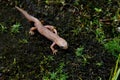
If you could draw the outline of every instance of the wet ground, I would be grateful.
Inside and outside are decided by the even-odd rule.
[[[98,28],[97,24],[90,26],[91,25],[90,21],[98,20],[103,19],[111,19],[111,16],[115,15],[118,6],[118,2],[117,0],[111,1],[106,1],[102,0],[97,2],[95,0],[91,1],[77,0],[63,0],[57,1],[43,0],[45,1],[39,0],[23,0],[25,1],[17,0],[3,0],[5,1],[0,0],[0,24],[6,28],[5,30],[0,32],[0,80],[42,80],[44,76],[50,78],[45,80],[59,80],[59,78],[62,74],[66,74],[67,76],[66,80],[108,80],[110,76],[111,70],[115,65],[116,58],[109,52],[105,49],[103,45],[96,39],[96,35],[94,31]],[[54,46],[58,49],[58,51],[57,55],[53,55],[49,47],[53,43],[41,35],[37,32],[34,36],[30,36],[29,34],[29,30],[32,25],[32,24],[28,22],[20,12],[19,12],[15,9],[15,5],[21,7],[25,10],[32,15],[36,17],[40,20],[44,21],[44,24],[50,24],[55,26],[60,36],[64,38],[68,41],[69,45],[69,46],[68,50],[64,50],[60,49],[58,46]],[[117,36],[117,33],[113,32],[111,32],[111,28],[114,28],[113,25],[116,26],[113,21],[111,22],[110,21],[103,23],[104,25],[103,30],[104,28],[105,35],[110,39],[114,37],[113,35]],[[64,65],[62,69],[62,72],[57,75],[58,77],[52,79],[49,73],[56,72],[59,67],[63,65],[61,65],[62,62]],[[17,24],[15,23],[20,23],[19,33],[12,33],[11,31],[12,25]],[[83,53],[82,51],[83,56],[82,57],[78,56],[76,56],[76,49],[80,47],[80,46],[84,46]],[[99,10],[95,10],[95,8],[101,8],[103,12],[99,12]],[[111,24],[106,24],[109,23]],[[60,79],[63,80],[65,79]]]

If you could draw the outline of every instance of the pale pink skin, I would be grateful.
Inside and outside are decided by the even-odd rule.
[[[67,49],[68,47],[67,41],[59,36],[57,33],[57,31],[53,26],[49,25],[43,26],[41,22],[36,18],[28,14],[27,12],[20,8],[16,6],[17,9],[30,21],[34,22],[34,26],[36,26],[31,28],[30,29],[29,33],[32,35],[34,35],[34,30],[38,30],[39,33],[47,38],[53,42],[51,46],[50,47],[54,55],[55,53],[56,55],[57,50],[55,49],[54,48],[55,45],[57,45],[63,49]]]

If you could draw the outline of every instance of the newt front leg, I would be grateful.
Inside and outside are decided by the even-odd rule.
[[[57,34],[57,31],[53,26],[47,25],[45,26],[43,27],[45,27],[54,33]],[[56,55],[57,50],[55,49],[54,48],[54,47],[56,44],[54,41],[50,47],[54,55],[55,53]]]
[[[37,27],[33,27],[31,28],[30,29],[29,34],[34,35],[34,31],[37,30]]]
[[[58,53],[57,52],[56,48],[55,50],[54,47],[56,44],[54,41],[50,47],[53,53],[54,54]]]

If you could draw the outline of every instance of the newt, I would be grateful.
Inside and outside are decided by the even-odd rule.
[[[33,22],[34,22],[34,27],[30,28],[29,34],[30,33],[32,35],[34,35],[34,31],[36,30],[42,35],[53,42],[50,47],[52,51],[53,54],[56,54],[58,51],[53,47],[56,45],[57,45],[61,48],[64,49],[68,49],[68,44],[66,40],[61,37],[57,34],[57,30],[53,27],[55,26],[48,25],[44,25],[35,17],[31,15],[26,11],[16,6],[14,7],[23,14],[28,21]]]

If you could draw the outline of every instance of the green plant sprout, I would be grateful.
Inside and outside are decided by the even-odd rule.
[[[94,8],[95,11],[99,13],[100,12],[102,12],[102,9],[100,8]]]
[[[64,72],[63,71],[63,67],[66,65],[63,63],[64,62],[60,63],[58,68],[56,68],[56,70],[52,72],[49,72],[48,75],[43,76],[43,80],[67,80],[68,77],[66,73]]]
[[[99,42],[103,44],[104,42],[105,36],[104,32],[101,27],[99,28],[97,28],[95,34],[96,34],[96,38],[98,41]]]
[[[15,33],[13,34],[19,33],[20,25],[20,23],[17,23],[11,26],[11,33]]]
[[[65,0],[46,0],[45,3],[48,4],[55,4],[62,3],[64,5],[65,4]]]
[[[104,45],[105,49],[106,49],[111,53],[113,54],[111,55],[118,57],[118,54],[116,53],[120,53],[120,39],[118,38],[113,38],[112,40],[105,43]]]
[[[112,18],[112,20],[116,21],[114,22],[118,21],[119,23],[120,13],[120,8],[118,8],[115,14]],[[119,24],[120,23],[116,24],[119,25]]]
[[[20,42],[19,43],[25,44],[29,42],[28,41],[27,39],[22,39],[18,41]]]
[[[79,56],[77,57],[81,56],[82,56],[82,55],[84,48],[82,45],[81,47],[77,48],[75,52],[76,56]]]
[[[79,0],[75,0],[74,2],[75,3],[73,4],[78,6],[79,4]]]
[[[0,32],[2,32],[2,33],[7,31],[7,28],[0,23]]]
[[[81,31],[82,29],[79,27],[78,27],[74,29],[70,32],[73,32],[73,35],[78,35]]]
[[[87,59],[88,56],[83,54],[84,47],[82,46],[80,46],[80,47],[76,49],[75,53],[78,58],[78,61],[80,56],[82,58],[82,62],[85,66],[87,62],[88,64]]]
[[[118,60],[117,58],[116,63],[114,71],[113,70],[112,68],[112,74],[110,76],[109,80],[118,80],[118,76],[120,75],[120,67],[118,67],[120,62],[120,55],[119,53]]]
[[[97,26],[97,28],[94,32],[96,36],[96,40],[102,44],[104,44],[105,35],[102,27],[103,24],[101,23],[100,22],[98,19],[94,19],[96,20],[90,21],[90,26]]]
[[[95,64],[99,67],[103,65],[103,63],[102,62],[98,62]]]

